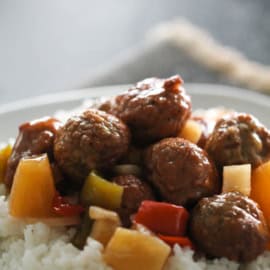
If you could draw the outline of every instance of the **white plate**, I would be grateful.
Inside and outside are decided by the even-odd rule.
[[[0,106],[0,123],[1,127],[0,138],[0,142],[7,141],[8,138],[16,136],[18,126],[20,123],[40,117],[49,115],[53,115],[56,110],[69,110],[81,104],[83,100],[95,97],[113,95],[127,89],[128,85],[121,85],[119,86],[115,86],[92,88],[48,95],[20,101]],[[250,113],[254,115],[263,123],[270,128],[270,97],[260,94],[237,88],[219,85],[197,84],[184,84],[187,91],[192,97],[193,108],[207,108],[221,106],[237,110],[238,111]]]

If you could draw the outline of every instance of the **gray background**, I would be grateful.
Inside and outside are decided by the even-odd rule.
[[[130,47],[135,47],[144,40],[146,33],[158,23],[167,20],[180,16],[185,17],[194,23],[208,30],[214,37],[225,45],[233,46],[244,53],[251,59],[266,64],[270,64],[270,1],[264,0],[159,0],[152,1],[148,0],[54,0],[41,1],[34,0],[0,0],[0,103],[8,102],[13,100],[46,93],[76,88],[91,80],[91,74],[112,62],[117,56]],[[172,66],[166,70],[173,70]]]

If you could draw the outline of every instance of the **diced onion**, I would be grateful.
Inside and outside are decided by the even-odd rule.
[[[91,206],[89,209],[89,215],[91,219],[98,220],[103,219],[110,220],[114,221],[120,225],[120,220],[118,214],[116,212],[112,211],[99,207],[95,206]]]
[[[132,164],[120,164],[122,165],[118,165],[114,166],[114,172],[118,175],[127,175],[131,174],[137,176],[141,176],[142,172],[142,170],[139,166]]]

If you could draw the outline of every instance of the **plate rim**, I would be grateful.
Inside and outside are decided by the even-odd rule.
[[[132,84],[113,85],[101,86],[78,89],[69,90],[65,91],[58,91],[54,93],[45,94],[21,99],[6,103],[0,105],[0,114],[3,114],[20,110],[53,104],[72,101],[79,101],[87,98],[96,97],[98,92],[108,92],[119,89],[123,89],[123,91],[127,90]],[[270,96],[260,92],[256,92],[252,90],[233,86],[220,84],[200,83],[185,83],[184,86],[188,94],[201,94],[207,96],[214,96],[231,97],[239,99],[244,102],[247,101],[259,105],[270,107]],[[203,88],[203,90],[199,90],[199,86]]]

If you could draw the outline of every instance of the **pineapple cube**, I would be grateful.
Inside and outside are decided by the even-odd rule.
[[[116,270],[161,270],[163,267],[170,253],[170,247],[165,243],[156,237],[133,230],[122,228],[117,228],[113,236],[107,246],[104,252],[104,258],[106,262]]]
[[[110,211],[99,207],[93,206],[92,205],[89,209],[89,215],[91,219],[95,220],[92,226],[92,228],[90,236],[94,239],[98,241],[103,244],[104,248],[105,247],[111,238],[115,231],[117,227],[119,227],[121,224],[120,218],[116,212]]]
[[[182,130],[181,131],[179,135],[179,137],[183,138],[190,141],[191,142],[195,144],[200,140],[202,133],[202,129],[201,125],[197,122],[189,119],[186,123]]]
[[[250,195],[251,187],[251,164],[245,164],[241,165],[236,165],[224,166],[223,171],[223,182],[222,193],[233,191],[237,191],[243,194],[244,195],[248,196]]]
[[[56,193],[52,171],[50,165],[47,154],[43,154],[43,155],[36,157],[24,159],[21,159],[15,173],[13,184],[11,190],[9,201],[9,211],[10,215],[20,218],[45,218],[55,216],[53,215],[52,206],[53,200]]]

